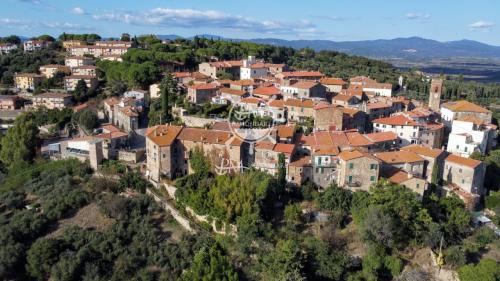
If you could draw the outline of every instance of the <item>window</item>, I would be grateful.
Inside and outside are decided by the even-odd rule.
[[[463,185],[465,182],[465,180],[463,178],[461,182]]]
[[[416,186],[417,190],[419,188],[419,184],[417,182]]]
[[[372,170],[377,169],[377,164],[370,164],[370,170]]]
[[[352,183],[352,176],[348,176],[348,182],[351,183]]]
[[[371,182],[374,182],[375,180],[375,176],[371,176],[370,179]]]
[[[459,172],[460,173],[462,173],[462,169],[460,167]]]
[[[354,167],[354,163],[349,163],[349,169],[351,169],[351,171]]]

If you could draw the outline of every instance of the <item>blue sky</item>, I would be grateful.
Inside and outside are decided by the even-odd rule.
[[[267,0],[215,0],[209,1],[187,0],[88,0],[84,1],[62,0],[0,0],[0,36],[12,34],[31,36],[42,34],[58,35],[63,32],[94,32],[106,37],[117,37],[124,32],[137,35],[144,34],[175,34],[183,36],[189,36],[197,34],[211,34],[234,38],[260,38],[269,37],[287,39],[326,39],[340,41],[382,39],[416,36],[444,41],[470,39],[500,46],[500,19],[498,15],[500,8],[500,1],[492,0],[360,0],[287,1]]]

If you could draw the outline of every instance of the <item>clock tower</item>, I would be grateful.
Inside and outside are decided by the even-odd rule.
[[[429,108],[437,112],[440,110],[441,97],[443,81],[442,79],[432,79],[431,84],[429,100],[428,104]]]

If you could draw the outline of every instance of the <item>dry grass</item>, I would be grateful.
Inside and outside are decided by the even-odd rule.
[[[59,220],[57,224],[57,228],[46,236],[48,238],[52,238],[56,237],[60,235],[68,228],[72,226],[76,226],[87,229],[93,229],[100,232],[104,231],[111,225],[116,221],[110,218],[105,217],[100,211],[98,205],[95,203],[91,203],[81,208],[71,217]]]

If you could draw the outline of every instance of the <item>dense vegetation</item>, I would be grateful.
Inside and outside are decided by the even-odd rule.
[[[85,165],[76,160],[66,161],[36,163],[33,167],[35,171],[30,176],[11,175],[19,179],[15,190],[5,192],[0,195],[0,279],[19,280],[69,280],[180,280],[194,280],[189,276],[220,276],[225,275],[236,281],[237,275],[222,250],[207,235],[183,236],[174,244],[162,229],[164,223],[171,223],[172,218],[161,211],[148,197],[139,194],[131,198],[127,198],[114,194],[132,186],[139,191],[146,182],[131,172],[118,183],[106,182],[98,178],[91,179],[91,170]],[[103,231],[85,229],[74,226],[67,228],[60,236],[47,235],[54,231],[58,220],[70,216],[77,210],[90,202],[98,203],[100,212],[115,222]],[[212,267],[212,272],[206,272]]]

